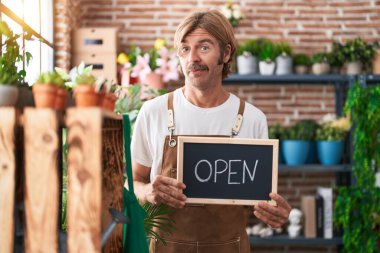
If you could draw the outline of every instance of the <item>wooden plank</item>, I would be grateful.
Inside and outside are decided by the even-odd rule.
[[[13,108],[0,108],[0,185],[0,227],[1,225],[0,234],[0,252],[5,253],[9,253],[13,252],[14,230],[14,207],[15,185],[15,173],[16,165],[15,167],[14,138],[14,134],[16,122],[16,110]]]
[[[59,187],[57,161],[57,155],[59,150],[58,127],[59,127],[57,114],[54,110],[48,109],[40,109],[28,108],[24,110],[25,161],[25,203],[26,221],[25,252],[58,252],[58,239],[57,241],[58,230],[57,224],[58,218],[58,211]]]
[[[68,213],[68,252],[74,253],[79,252],[101,252],[101,226],[102,174],[101,148],[102,110],[94,108],[74,108],[67,111],[68,143],[69,147],[68,160],[68,205],[67,209]]]
[[[122,212],[123,206],[123,172],[124,168],[123,163],[123,131],[122,118],[109,117],[104,120],[102,131],[102,162],[103,166],[102,197],[102,231],[106,228],[111,221],[111,217],[108,210],[111,207]],[[122,225],[118,225],[113,232],[111,236],[108,240],[104,248],[104,252],[111,253],[122,252]]]

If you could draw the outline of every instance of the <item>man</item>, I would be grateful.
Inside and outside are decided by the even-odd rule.
[[[272,193],[270,197],[276,202],[278,206],[271,206],[265,202],[261,202],[252,209],[243,206],[211,205],[195,205],[185,204],[187,198],[181,191],[186,187],[183,183],[176,180],[177,135],[211,135],[230,136],[242,138],[268,138],[267,124],[265,115],[258,109],[224,90],[222,86],[222,79],[226,77],[229,71],[229,64],[234,56],[237,44],[233,34],[233,30],[227,19],[217,11],[196,12],[189,16],[178,26],[174,40],[180,61],[180,66],[185,78],[185,86],[173,92],[146,102],[139,113],[135,126],[132,144],[133,175],[136,194],[140,201],[156,204],[164,203],[176,209],[171,216],[175,222],[175,230],[171,236],[162,235],[167,242],[166,246],[153,241],[150,246],[152,252],[180,253],[187,252],[217,252],[221,253],[234,252],[249,252],[249,243],[245,228],[248,218],[247,214],[253,210],[254,215],[275,229],[281,226],[287,221],[291,207],[280,195]],[[243,116],[243,122],[236,126],[235,121],[239,113]]]

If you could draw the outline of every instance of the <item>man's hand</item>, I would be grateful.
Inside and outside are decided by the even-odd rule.
[[[186,187],[183,183],[171,178],[160,175],[157,175],[151,183],[147,185],[146,200],[151,203],[156,205],[161,204],[166,204],[175,208],[181,208],[185,206],[186,196],[181,192]]]
[[[291,210],[291,207],[284,198],[279,195],[274,193],[270,193],[270,197],[277,203],[277,206],[272,206],[270,205],[266,202],[261,202],[254,206],[254,215],[261,220],[271,227],[274,228],[278,228],[285,224],[288,220],[289,214]]]

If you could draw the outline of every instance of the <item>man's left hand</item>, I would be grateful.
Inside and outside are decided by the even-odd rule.
[[[278,206],[273,206],[269,204],[266,202],[260,202],[256,205],[254,207],[254,215],[272,228],[278,228],[285,224],[288,220],[289,214],[292,208],[291,207],[285,199],[279,195],[275,193],[270,193],[269,197],[270,196],[272,200],[276,201],[277,205]]]

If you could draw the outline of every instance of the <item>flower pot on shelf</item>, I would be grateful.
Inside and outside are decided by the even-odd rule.
[[[275,66],[275,62],[271,61],[270,62],[264,61],[260,61],[259,64],[260,74],[263,75],[272,75],[274,74]]]
[[[101,107],[112,112],[114,111],[115,104],[117,99],[116,95],[113,93],[106,93],[105,96],[103,96],[101,104]]]
[[[127,69],[121,69],[120,73],[121,75],[121,85],[125,86],[126,85],[131,85],[135,84],[139,82],[139,79],[140,78],[131,76],[131,71]]]
[[[51,108],[55,109],[56,99],[58,88],[54,85],[48,83],[40,84],[39,85],[38,83],[33,85],[32,90],[36,109],[37,108]]]
[[[320,75],[327,74],[330,72],[330,65],[327,63],[314,63],[312,66],[312,73],[316,75]]]
[[[16,86],[12,85],[1,84],[0,87],[0,106],[15,106],[16,104],[19,92],[18,88]]]
[[[343,152],[344,142],[342,141],[318,141],[317,144],[318,157],[321,164],[326,165],[334,165],[339,164],[342,158]]]
[[[149,87],[153,89],[164,89],[165,87],[165,86],[162,75],[158,74],[154,72],[150,72],[145,78],[143,81],[143,83],[148,84]]]
[[[361,74],[362,70],[362,66],[361,62],[357,61],[353,62],[348,62],[346,65],[346,73],[349,75],[356,75]]]
[[[256,57],[251,55],[252,54],[242,54],[237,57],[237,60],[238,74],[242,75],[251,74],[256,74],[257,72],[257,63],[258,61]]]
[[[309,150],[310,145],[310,141],[298,140],[283,140],[282,143],[282,149],[285,161],[287,165],[298,165],[305,164]]]
[[[292,74],[292,70],[293,66],[292,58],[288,56],[281,55],[276,58],[276,75],[283,75]]]
[[[87,85],[81,84],[83,85],[79,85],[74,88],[74,93],[75,103],[77,107],[84,107],[99,106],[100,96],[95,90],[95,87],[91,85]]]
[[[55,104],[55,108],[58,110],[64,111],[66,107],[67,94],[68,94],[67,90],[66,90],[63,88],[58,88],[57,90],[57,94]]]
[[[295,73],[297,74],[304,75],[302,74],[307,74],[308,72],[308,66],[304,65],[299,65],[295,66]]]

